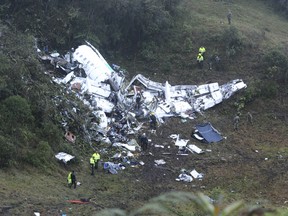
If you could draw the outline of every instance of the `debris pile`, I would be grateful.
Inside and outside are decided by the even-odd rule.
[[[123,163],[130,165],[145,164],[137,161],[131,152],[138,152],[142,150],[146,144],[138,144],[141,134],[148,129],[155,133],[158,126],[164,123],[163,118],[173,116],[190,119],[195,118],[195,114],[208,109],[231,97],[236,92],[247,87],[245,83],[240,79],[236,79],[222,85],[216,83],[212,83],[200,85],[170,85],[168,81],[161,83],[152,81],[141,74],[135,75],[130,82],[126,82],[125,70],[122,70],[120,66],[114,64],[110,66],[96,48],[88,42],[71,51],[62,56],[58,53],[50,53],[50,54],[39,52],[39,57],[44,61],[50,61],[54,68],[62,71],[62,77],[52,77],[52,80],[56,83],[65,85],[69,90],[74,91],[76,96],[80,98],[90,109],[93,116],[91,119],[87,119],[86,132],[89,139],[90,145],[94,148],[95,141],[106,143],[109,148],[115,148],[119,150],[118,155],[114,155],[112,159],[121,159],[121,162],[104,162],[103,167],[111,173],[116,174],[117,170],[126,168]],[[219,142],[222,138],[210,124],[207,125],[197,126],[197,131],[191,136],[208,142]],[[202,154],[204,151],[193,144],[187,145],[188,140],[182,140],[176,135],[175,145],[179,147],[179,154],[183,155],[190,153]],[[204,177],[194,169],[190,173],[182,172],[177,179],[188,181],[192,181],[193,178],[200,178]],[[75,142],[76,136],[71,132],[67,132],[66,139]],[[156,167],[165,164],[165,160],[155,160]],[[154,147],[165,148],[161,144]],[[149,129],[144,123],[149,122]],[[127,156],[122,156],[124,151]],[[217,135],[217,141],[213,140]]]

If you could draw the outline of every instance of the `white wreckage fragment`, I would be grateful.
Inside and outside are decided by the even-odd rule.
[[[190,174],[191,176],[196,179],[203,179],[204,175],[205,174],[199,173],[194,169],[190,172]]]
[[[204,151],[195,145],[191,144],[187,146],[187,149],[193,153],[201,154],[205,152]]]
[[[162,159],[158,159],[160,160],[154,160],[155,164],[155,166],[163,165],[167,163]]]
[[[74,158],[76,157],[69,154],[62,152],[60,152],[56,154],[55,157],[59,160],[64,162],[65,163],[66,163],[73,159]]]
[[[202,180],[204,176],[204,174],[200,173],[199,173],[194,169],[190,172],[185,171],[187,170],[183,170],[181,174],[179,174],[178,178],[174,179],[177,181],[192,182],[194,178],[195,179]]]
[[[142,94],[144,97],[144,106],[143,108],[149,111],[154,111],[158,118],[174,116],[187,116],[187,113],[191,114],[194,112],[199,112],[205,110],[214,106],[220,103],[224,100],[222,99],[227,99],[237,91],[247,87],[245,83],[240,79],[233,80],[228,83],[221,86],[217,83],[204,84],[199,86],[195,85],[181,85],[171,86],[166,80],[165,84],[152,81],[140,74],[138,74],[133,78],[129,84],[125,89],[126,95],[131,94],[131,90],[136,94],[134,86],[137,80],[137,91],[141,90]],[[141,86],[138,86],[140,82]]]

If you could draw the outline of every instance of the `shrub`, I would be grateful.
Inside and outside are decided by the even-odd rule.
[[[287,81],[288,62],[288,58],[279,50],[271,50],[273,51],[267,53],[263,58],[264,66],[265,67],[264,70],[266,78],[269,79],[277,80],[280,84],[283,80],[285,85]]]
[[[269,80],[265,82],[262,82],[261,91],[261,96],[265,97],[266,98],[272,98],[276,96],[279,90],[279,86],[276,82],[272,80]]]
[[[27,126],[33,124],[34,118],[31,111],[30,106],[26,99],[21,97],[22,96],[10,96],[1,103],[0,110],[1,114],[0,119],[3,124],[1,124],[1,128],[8,133],[11,133],[10,129],[12,128],[19,127]]]
[[[4,167],[8,167],[15,158],[12,157],[14,156],[16,151],[14,150],[16,149],[12,142],[8,139],[3,136],[0,135],[0,168]]]
[[[39,132],[41,136],[41,138],[46,140],[55,152],[59,150],[59,144],[63,139],[63,131],[60,129],[59,129],[57,125],[56,125],[51,122],[44,122],[42,127]]]
[[[232,57],[239,53],[239,52],[243,50],[244,46],[243,40],[241,37],[239,32],[236,27],[232,26],[231,27],[225,30],[222,35],[222,40],[224,41],[226,48],[226,54],[228,57]]]
[[[24,159],[26,162],[34,166],[39,168],[43,168],[49,166],[51,166],[51,158],[53,158],[53,153],[51,148],[48,143],[49,142],[41,141],[40,141],[37,147],[31,150]]]

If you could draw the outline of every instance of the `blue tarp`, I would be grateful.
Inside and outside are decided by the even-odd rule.
[[[214,142],[218,142],[222,140],[223,138],[217,130],[209,123],[206,123],[202,124],[196,125],[197,132],[204,138],[205,142],[211,143]]]

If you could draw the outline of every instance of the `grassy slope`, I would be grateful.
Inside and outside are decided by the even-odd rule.
[[[78,179],[83,184],[75,190],[68,189],[65,185],[68,168],[51,171],[44,175],[35,169],[1,171],[0,194],[0,200],[1,206],[13,206],[10,210],[5,211],[7,215],[31,215],[33,211],[39,211],[45,215],[54,215],[63,209],[71,215],[88,215],[103,208],[119,207],[125,209],[129,209],[139,206],[150,198],[166,191],[175,190],[198,191],[201,185],[207,187],[203,192],[212,196],[220,192],[224,194],[228,203],[238,199],[245,199],[253,204],[257,202],[265,206],[280,206],[287,207],[287,193],[285,185],[288,178],[284,161],[278,158],[282,155],[286,159],[288,150],[285,144],[287,137],[287,126],[285,121],[275,118],[274,114],[278,107],[274,100],[270,102],[265,102],[258,100],[248,105],[244,110],[253,112],[255,120],[255,127],[250,127],[241,122],[241,130],[236,133],[231,130],[231,119],[235,111],[231,107],[232,102],[227,102],[205,113],[205,117],[215,125],[228,139],[218,145],[211,145],[212,154],[187,161],[179,158],[179,162],[171,161],[172,171],[164,174],[170,177],[162,178],[157,176],[163,174],[161,170],[154,170],[149,165],[149,157],[145,167],[126,170],[118,175],[108,175],[101,172],[94,177],[89,176],[88,156],[81,162],[79,167],[75,167]],[[232,23],[253,46],[253,51],[259,53],[275,46],[287,46],[288,23],[259,1],[240,0],[231,4],[209,0],[195,1],[188,1],[186,8],[192,12],[186,23],[186,31],[182,34],[188,34],[193,43],[193,49],[186,53],[179,51],[181,67],[177,64],[173,65],[177,73],[167,75],[159,69],[146,68],[140,64],[126,65],[131,74],[135,70],[140,71],[158,80],[168,80],[172,83],[183,83],[185,76],[185,84],[196,84],[207,81],[207,77],[201,74],[192,66],[188,62],[195,57],[198,47],[204,42],[208,52],[212,50],[224,51],[220,44],[214,44],[207,35],[216,35],[228,27],[226,18],[227,10],[231,9],[233,16]],[[244,78],[248,85],[253,79],[253,66],[257,65],[257,58],[253,54],[251,63],[246,56],[251,55],[248,49],[246,54],[235,60],[234,64],[228,64],[224,71],[209,76],[212,81],[226,81],[236,78]],[[195,182],[194,186],[180,183],[175,183],[174,179],[178,174],[178,170],[184,166],[189,167],[196,166],[205,173],[205,178],[202,183]],[[163,143],[167,134],[177,132],[189,137],[191,123],[186,123],[183,127],[175,128],[175,124],[179,124],[179,120],[173,120],[171,125],[163,126],[163,136],[153,137],[159,144]],[[67,204],[66,199],[78,199],[82,197],[93,197],[93,204],[79,206]],[[200,117],[191,124],[202,121]],[[168,56],[170,52],[165,52],[163,56]],[[161,67],[163,63],[159,62],[157,66]],[[205,148],[208,146],[199,146]],[[187,212],[192,210],[188,208]]]

